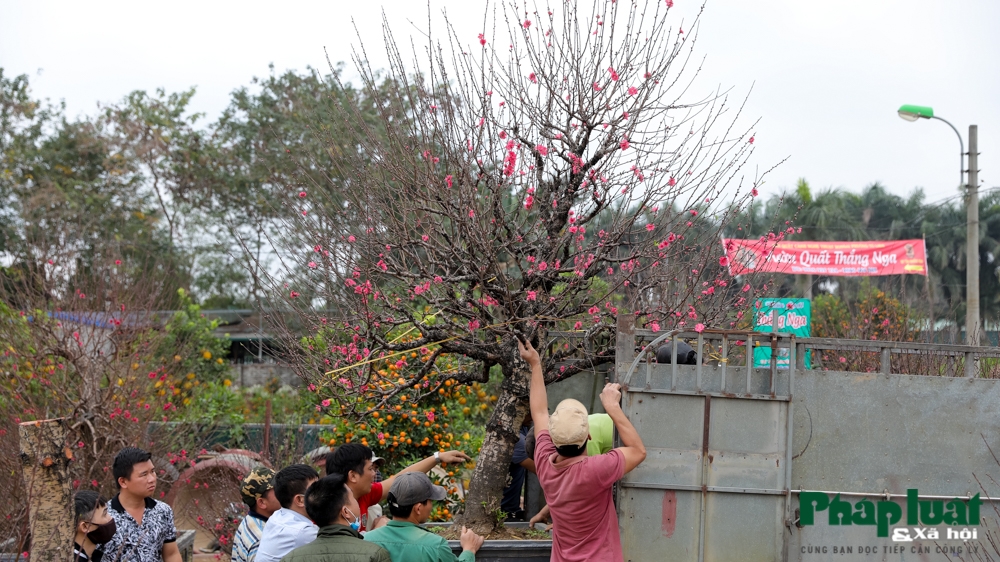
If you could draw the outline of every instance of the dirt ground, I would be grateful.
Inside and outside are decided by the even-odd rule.
[[[209,533],[197,528],[195,537],[193,562],[228,562],[230,557],[224,554],[214,553],[204,554],[199,551],[200,548],[207,547],[213,538]]]
[[[551,539],[551,535],[542,531],[523,528],[519,528],[501,527],[483,538],[490,540],[546,540]],[[432,528],[433,532],[449,540],[459,540],[460,536],[460,528],[449,527],[445,529],[439,528]]]

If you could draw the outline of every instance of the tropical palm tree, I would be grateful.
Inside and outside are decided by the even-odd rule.
[[[827,188],[814,196],[808,183],[804,178],[800,178],[794,192],[781,194],[770,199],[765,212],[787,225],[796,227],[795,238],[801,240],[862,240],[868,238],[856,210],[861,205],[857,195],[834,188]],[[831,280],[825,277],[818,277],[810,275],[801,275],[796,278],[798,287],[794,292],[805,298],[812,298],[813,288],[819,284],[829,285]],[[793,292],[790,287],[784,286],[786,294]]]

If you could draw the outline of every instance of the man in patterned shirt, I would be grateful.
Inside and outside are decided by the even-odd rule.
[[[120,490],[110,503],[108,512],[116,522],[117,531],[111,541],[103,545],[103,562],[183,562],[176,542],[177,538],[172,509],[166,504],[151,498],[155,491],[157,479],[150,453],[135,447],[126,447],[116,455],[112,469]]]
[[[254,562],[259,544],[266,522],[271,515],[281,507],[275,496],[273,480],[275,473],[272,469],[262,466],[253,469],[243,480],[241,491],[242,498],[249,508],[249,513],[241,522],[234,536],[231,561],[236,562]]]

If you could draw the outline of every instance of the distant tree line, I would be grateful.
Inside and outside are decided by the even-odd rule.
[[[152,278],[165,306],[176,303],[176,288],[183,287],[206,308],[250,308],[267,296],[260,269],[281,259],[275,248],[296,244],[302,233],[288,232],[294,206],[285,201],[318,177],[349,190],[352,178],[338,176],[337,159],[356,150],[358,132],[336,113],[348,103],[361,111],[359,118],[376,123],[379,107],[364,91],[340,83],[336,74],[311,70],[269,74],[233,91],[228,108],[214,121],[188,109],[195,92],[137,91],[114,103],[99,106],[94,114],[76,118],[67,117],[64,105],[34,98],[27,76],[9,76],[0,70],[0,280],[7,288],[32,286],[41,291],[56,291],[54,266],[61,263],[60,276],[87,277],[96,261],[114,253],[135,278]],[[924,238],[927,245],[930,276],[889,277],[870,280],[925,318],[965,321],[965,207],[960,194],[941,202],[928,203],[921,188],[902,198],[876,182],[856,193],[833,187],[816,192],[802,179],[795,188],[765,200],[758,198],[742,221],[733,221],[730,236],[758,236],[786,225],[802,229],[793,240],[859,240]],[[980,198],[981,315],[988,324],[1000,321],[1000,193],[988,191]],[[787,276],[774,285],[777,294],[807,297],[832,292],[847,301],[859,298],[860,279]],[[323,217],[348,223],[353,220],[348,212],[324,213]],[[334,238],[344,227],[332,222],[321,226]]]
[[[885,186],[877,182],[864,187],[859,194],[837,188],[828,188],[815,193],[805,179],[800,179],[795,189],[756,203],[750,212],[751,236],[766,234],[774,225],[801,228],[794,236],[793,240],[872,240],[925,239],[930,275],[926,277],[913,275],[864,278],[805,276],[786,276],[776,289],[779,294],[798,297],[834,293],[847,303],[862,299],[866,288],[875,287],[884,290],[912,309],[914,318],[947,320],[961,327],[965,318],[966,214],[964,199],[960,193],[939,202],[927,202],[922,188],[915,189],[906,197],[890,193]],[[988,327],[1000,321],[1000,191],[984,190],[980,202],[980,252],[981,315]]]

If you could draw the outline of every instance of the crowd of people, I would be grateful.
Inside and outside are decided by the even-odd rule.
[[[460,537],[461,555],[455,556],[445,539],[422,526],[429,520],[436,501],[446,500],[446,489],[433,484],[427,473],[438,464],[467,462],[470,458],[461,451],[438,452],[379,482],[375,470],[381,461],[368,446],[349,442],[330,452],[325,459],[325,476],[307,464],[293,464],[276,472],[266,467],[255,468],[242,480],[241,495],[248,509],[232,540],[232,562],[472,562],[485,539],[463,526]],[[599,397],[606,413],[589,415],[584,405],[575,399],[562,400],[550,414],[540,358],[530,342],[520,342],[519,353],[530,369],[530,412],[521,427],[511,463],[509,483],[500,507],[513,518],[524,517],[520,495],[527,472],[536,474],[548,504],[530,522],[552,521],[552,562],[623,561],[618,522],[612,494],[613,484],[644,461],[646,454],[641,438],[622,410],[620,385],[607,383]],[[108,501],[92,490],[75,494],[75,562],[181,562],[172,510],[168,505],[153,498],[157,479],[150,453],[130,446],[117,453],[112,468],[119,492]],[[686,350],[679,349],[675,360],[686,363],[691,360]],[[377,507],[385,501],[390,518],[379,515]],[[622,446],[613,449],[613,432],[617,431]],[[657,360],[670,363],[671,349]]]
[[[445,539],[420,527],[429,520],[434,502],[446,499],[445,489],[432,483],[427,474],[436,464],[468,462],[469,457],[461,451],[438,452],[382,482],[375,482],[377,457],[365,444],[347,443],[327,455],[324,477],[307,464],[294,464],[276,472],[264,466],[253,469],[242,481],[241,495],[249,510],[233,536],[232,557],[233,562],[328,562],[473,561],[484,538],[463,527],[461,536],[462,554],[456,558]],[[172,510],[167,504],[153,499],[157,479],[150,453],[130,446],[117,454],[112,468],[120,492],[109,501],[90,489],[75,493],[74,561],[79,562],[181,562]],[[368,522],[369,507],[385,501],[393,519],[382,517]]]

